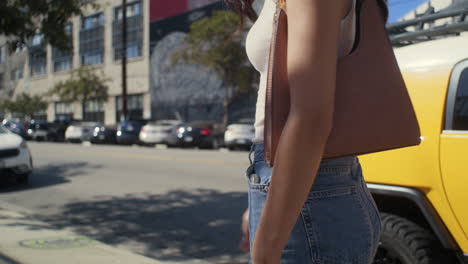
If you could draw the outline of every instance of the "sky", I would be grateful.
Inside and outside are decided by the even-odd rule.
[[[417,7],[423,3],[429,1],[427,0],[388,0],[388,2],[390,10],[390,14],[389,21],[390,23],[394,22],[409,12],[413,10]]]

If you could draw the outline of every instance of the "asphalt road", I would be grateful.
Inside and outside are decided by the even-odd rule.
[[[127,248],[135,252],[163,261],[190,261],[198,260],[209,263],[246,263],[247,256],[238,249],[240,237],[240,218],[247,204],[246,185],[244,172],[249,163],[246,150],[233,152],[189,149],[165,149],[140,147],[42,143],[28,142],[33,155],[35,170],[28,186],[14,186],[4,181],[0,185],[0,200],[28,209],[33,216],[49,223],[58,228],[66,228],[114,246]]]

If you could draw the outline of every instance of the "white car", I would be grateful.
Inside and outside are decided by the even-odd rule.
[[[78,123],[73,123],[69,126],[67,128],[65,132],[65,140],[69,142],[75,142],[90,141],[94,131],[95,127],[99,127],[103,126],[103,124],[95,122],[82,122],[80,123],[76,122]]]
[[[255,135],[254,125],[252,121],[240,121],[239,123],[235,123],[228,125],[224,135],[225,146],[231,150],[238,148],[248,149],[251,147],[252,141]]]
[[[170,137],[174,137],[173,131],[177,126],[181,124],[181,121],[177,120],[160,120],[155,122],[151,122],[142,127],[140,131],[139,138],[141,142],[148,145],[161,144],[168,144],[170,140]]]
[[[7,129],[4,126],[0,125],[0,176],[3,177],[12,176],[16,178],[19,183],[27,183],[32,172],[33,166],[32,161],[32,157],[25,140],[21,137],[11,132]]]

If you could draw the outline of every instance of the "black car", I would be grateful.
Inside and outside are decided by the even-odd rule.
[[[35,121],[30,123],[28,131],[28,135],[30,135],[33,140],[40,141],[57,141],[58,137],[57,133],[57,129],[54,123],[50,123],[46,121]]]
[[[116,137],[117,130],[115,127],[107,126],[95,126],[94,130],[90,139],[90,142],[94,144],[116,144],[117,142],[117,135]]]
[[[216,149],[220,147],[223,143],[224,130],[223,125],[214,121],[194,121],[178,126],[175,130],[177,140],[174,145],[182,147],[197,147],[207,149]]]
[[[125,145],[140,144],[139,135],[141,128],[148,122],[144,121],[132,121],[128,120],[126,121],[120,122],[117,127],[116,138],[117,143]]]
[[[5,120],[4,119],[3,124],[7,129],[16,134],[20,136],[25,139],[30,139],[28,133],[29,124],[28,122],[16,121],[9,120]]]

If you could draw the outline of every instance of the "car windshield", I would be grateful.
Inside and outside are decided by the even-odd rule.
[[[137,130],[142,126],[140,123],[134,122],[125,122],[121,124],[121,130],[125,131],[129,131],[129,132]]]
[[[179,124],[181,122],[175,121],[170,121],[164,120],[166,121],[162,121],[152,122],[151,125],[166,126],[171,126]]]
[[[0,134],[4,134],[8,133],[8,131],[4,126],[0,125]]]

